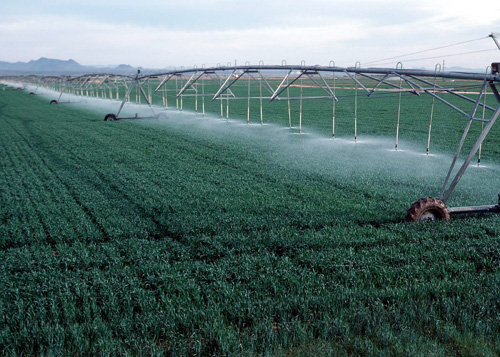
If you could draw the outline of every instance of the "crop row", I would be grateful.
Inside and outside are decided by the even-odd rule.
[[[398,171],[380,164],[378,148],[368,162],[347,153],[357,150],[351,146],[322,146],[306,136],[283,135],[272,126],[241,128],[209,118],[204,120],[172,115],[169,121],[158,120],[102,122],[102,115],[69,106],[48,106],[44,101],[21,92],[0,92],[1,153],[0,210],[0,350],[5,354],[255,354],[499,354],[500,302],[497,288],[500,281],[500,219],[496,216],[466,217],[433,224],[404,224],[401,213],[430,185],[438,187],[442,179],[431,175],[434,166],[412,179],[414,160]],[[476,192],[460,191],[460,197],[474,196]],[[358,154],[369,155],[370,148]]]

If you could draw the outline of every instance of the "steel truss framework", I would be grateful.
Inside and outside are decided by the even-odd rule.
[[[332,61],[329,66],[288,65],[284,62],[280,65],[231,65],[206,68],[185,68],[154,74],[128,76],[112,74],[93,74],[74,77],[42,77],[38,76],[16,77],[2,77],[6,80],[51,88],[60,92],[59,98],[50,103],[70,103],[59,101],[64,93],[120,100],[120,89],[124,94],[116,114],[108,114],[104,120],[139,119],[137,115],[131,118],[119,117],[125,104],[130,101],[135,91],[136,102],[140,103],[142,98],[150,108],[154,117],[159,117],[152,105],[152,93],[163,93],[163,104],[167,109],[168,93],[175,90],[165,88],[168,82],[175,81],[176,108],[182,110],[182,100],[184,96],[196,96],[196,112],[198,112],[198,98],[202,99],[202,111],[205,115],[205,98],[221,101],[221,117],[223,117],[223,98],[227,101],[226,120],[229,112],[229,100],[244,100],[248,101],[247,120],[250,121],[250,100],[260,101],[260,119],[262,123],[262,101],[288,101],[289,122],[291,123],[290,100],[300,101],[299,122],[299,131],[302,125],[302,100],[324,99],[332,101],[332,137],[335,137],[335,102],[339,100],[336,94],[336,79],[350,80],[354,86],[354,140],[357,140],[357,104],[358,92],[363,92],[369,97],[380,92],[399,93],[398,117],[395,149],[398,150],[398,143],[401,97],[401,93],[410,93],[417,96],[427,94],[433,98],[432,103],[427,152],[429,148],[433,109],[435,100],[447,105],[465,118],[465,128],[439,195],[430,206],[422,209],[412,220],[430,220],[449,217],[449,214],[484,212],[500,212],[500,194],[498,205],[447,208],[445,204],[487,136],[500,114],[500,76],[496,62],[483,73],[443,72],[438,64],[434,71],[411,69],[403,69],[399,62],[396,68],[362,68],[358,63],[353,67],[339,67]],[[475,121],[481,122],[483,128],[474,145],[457,171],[455,168],[471,125]],[[438,85],[437,78],[468,81],[467,88],[476,88],[478,93],[475,98],[459,93],[464,90],[464,86],[453,87]],[[449,94],[474,108],[468,113],[449,101],[443,94]],[[305,78],[324,94],[306,95],[302,82]],[[243,82],[249,88],[245,95],[237,94],[231,90],[235,84]],[[496,99],[496,106],[486,105],[486,93],[489,89]],[[219,89],[210,92],[205,84],[207,80],[217,83]],[[299,83],[300,96],[290,96],[290,89]],[[251,96],[251,84],[258,83],[259,95]]]

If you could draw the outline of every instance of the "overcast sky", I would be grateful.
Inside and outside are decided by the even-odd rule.
[[[152,68],[164,68],[168,66],[209,66],[231,62],[258,64],[261,60],[266,64],[280,64],[284,59],[289,64],[315,64],[328,65],[332,59],[338,66],[353,66],[357,60],[364,66],[392,67],[401,60],[405,68],[420,67],[434,68],[435,63],[445,61],[445,67],[458,66],[483,69],[493,61],[500,61],[500,51],[488,35],[493,32],[500,32],[500,0],[476,0],[472,1],[444,0],[393,1],[389,0],[301,0],[246,0],[165,0],[100,0],[71,1],[65,0],[11,0],[2,2],[0,16],[0,61],[23,62],[42,57],[62,59],[73,59],[83,65],[127,64]],[[441,49],[374,63],[374,61],[421,51],[470,40],[474,41]],[[468,52],[477,52],[472,54],[456,55]]]

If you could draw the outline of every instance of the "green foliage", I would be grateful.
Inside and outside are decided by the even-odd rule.
[[[196,128],[196,123],[159,122],[155,120],[104,122],[102,113],[93,114],[71,106],[48,106],[45,100],[20,92],[0,91],[0,292],[0,351],[6,355],[106,354],[241,355],[404,355],[498,355],[500,351],[500,217],[493,215],[464,217],[430,224],[407,224],[400,221],[409,205],[425,193],[426,185],[400,181],[404,174],[389,175],[375,166],[356,172],[356,162],[345,172],[310,154],[304,160],[275,150],[282,147],[255,137],[230,135]],[[360,111],[360,132],[389,135],[394,120],[384,120],[389,101],[377,101]],[[445,151],[455,146],[462,127],[436,122],[437,147]],[[310,115],[309,127],[328,137],[327,101],[316,101],[317,119]],[[286,102],[265,106],[265,120],[287,125]],[[426,126],[412,118],[403,131],[415,142]],[[338,108],[339,127],[351,125],[347,106]],[[245,118],[246,103],[230,103],[236,117]],[[498,148],[489,144],[484,154],[492,161],[498,158]],[[299,154],[309,153],[302,139],[291,138]],[[405,116],[417,115],[420,105],[406,97],[413,107]],[[185,98],[184,107],[193,109],[193,103]],[[496,130],[490,140],[499,140]],[[379,121],[367,120],[370,114]]]

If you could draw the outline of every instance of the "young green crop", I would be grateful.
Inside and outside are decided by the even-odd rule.
[[[1,91],[0,96],[0,248],[0,350],[5,354],[185,354],[208,355],[260,354],[274,355],[349,354],[499,354],[500,322],[498,287],[500,280],[500,221],[497,215],[472,216],[428,224],[403,224],[404,212],[414,200],[440,189],[442,164],[447,164],[463,122],[456,118],[457,128],[436,119],[436,156],[412,155],[421,148],[420,135],[426,135],[424,124],[408,118],[400,152],[394,153],[391,135],[395,118],[383,115],[394,102],[394,98],[366,102],[365,113],[360,106],[360,141],[355,147],[351,140],[352,119],[346,102],[344,122],[339,107],[339,141],[329,139],[328,100],[305,106],[304,135],[288,133],[286,112],[271,114],[273,103],[265,104],[264,123],[276,122],[280,125],[244,126],[246,103],[230,102],[230,118],[242,118],[226,124],[213,117],[202,119],[187,112],[162,120],[104,122],[101,108],[96,113],[70,105],[49,106],[44,99],[21,92]],[[489,185],[495,187],[497,147],[485,144],[485,160],[491,164],[484,175],[472,170],[454,199],[458,203],[490,198]],[[425,110],[411,97],[405,97],[409,117]],[[473,185],[482,177],[485,188]],[[184,109],[194,108],[184,97]]]

